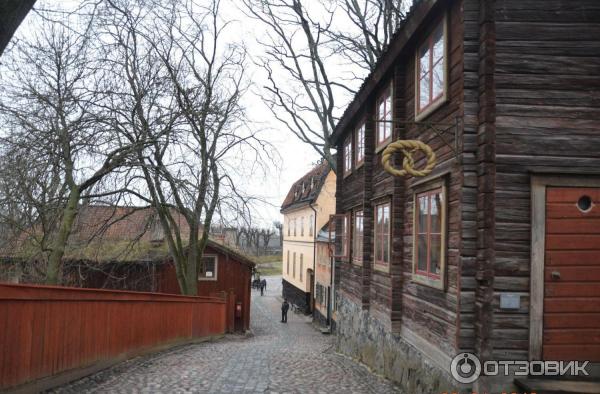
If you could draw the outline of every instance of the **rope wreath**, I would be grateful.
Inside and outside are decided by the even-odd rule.
[[[404,176],[408,174],[417,177],[422,177],[427,175],[432,171],[436,164],[436,156],[430,146],[418,140],[399,140],[392,143],[383,151],[382,158],[382,163],[385,170],[395,176]],[[412,154],[419,150],[424,152],[427,158],[426,166],[420,170],[416,170],[414,167],[414,161]],[[402,165],[403,169],[399,170],[391,165],[391,158],[397,151],[401,151],[404,155]]]

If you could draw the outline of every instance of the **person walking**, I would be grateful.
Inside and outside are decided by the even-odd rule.
[[[281,308],[282,314],[282,318],[281,322],[283,323],[287,323],[287,314],[290,306],[286,298],[282,304]]]
[[[261,296],[265,295],[264,294],[264,290],[266,286],[266,284],[264,280],[260,282],[260,288]]]
[[[262,279],[261,283],[264,287],[265,292],[266,291],[267,283],[266,279]]]

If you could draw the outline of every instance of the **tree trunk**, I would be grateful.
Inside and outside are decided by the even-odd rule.
[[[60,277],[61,265],[65,250],[65,249],[77,212],[78,205],[80,197],[80,189],[75,185],[70,192],[67,204],[64,210],[59,230],[53,242],[52,251],[49,257],[47,272],[45,283],[48,285],[58,285]]]
[[[197,284],[198,286],[198,269],[197,271],[198,263],[198,249],[196,244],[194,247],[190,246],[187,258],[187,263],[185,275],[186,283],[185,295],[196,296],[198,291]]]

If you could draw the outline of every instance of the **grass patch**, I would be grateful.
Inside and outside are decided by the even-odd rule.
[[[281,267],[271,267],[267,268],[263,268],[259,269],[258,270],[261,276],[271,276],[280,275],[282,274],[282,270]]]
[[[277,262],[281,262],[283,257],[281,256],[283,255],[266,255],[262,256],[253,256],[252,259],[258,264],[272,263]]]

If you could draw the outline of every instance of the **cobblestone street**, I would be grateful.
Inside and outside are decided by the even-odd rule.
[[[333,337],[322,334],[313,328],[308,317],[290,311],[287,324],[280,323],[281,277],[269,277],[266,295],[260,297],[260,292],[253,290],[252,311],[252,330],[254,335],[249,338],[230,336],[218,341],[184,346],[150,356],[137,358],[52,391],[62,393],[100,392],[105,393],[189,393],[391,393],[396,392],[395,387],[385,380],[374,375],[361,365],[333,351]]]

